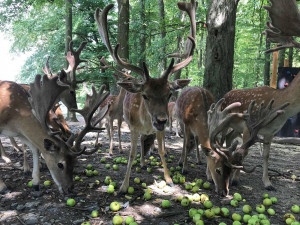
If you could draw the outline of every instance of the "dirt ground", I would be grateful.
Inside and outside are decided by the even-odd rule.
[[[193,192],[185,190],[185,184],[192,182],[196,178],[200,178],[206,181],[205,171],[206,165],[204,154],[201,153],[203,164],[196,165],[196,154],[194,150],[190,157],[190,164],[195,164],[194,168],[190,167],[184,184],[177,184],[167,192],[157,188],[154,182],[159,180],[159,176],[163,176],[162,166],[150,166],[150,159],[148,167],[152,167],[152,174],[143,169],[139,174],[135,169],[140,165],[133,166],[130,182],[135,191],[130,200],[123,196],[119,197],[117,193],[109,194],[105,191],[107,186],[104,182],[106,176],[110,176],[117,184],[117,190],[123,180],[127,164],[118,164],[119,171],[104,168],[107,163],[114,164],[113,159],[120,156],[128,158],[130,146],[130,134],[125,123],[123,123],[122,134],[122,144],[125,154],[119,155],[117,145],[117,135],[115,134],[115,146],[112,159],[105,150],[109,148],[108,139],[106,132],[101,133],[102,152],[80,157],[76,166],[74,176],[78,175],[83,181],[75,181],[75,196],[73,196],[77,203],[73,208],[66,205],[67,196],[60,195],[55,184],[48,187],[41,185],[41,190],[38,194],[26,185],[32,178],[24,175],[22,171],[14,168],[0,159],[0,175],[11,191],[0,196],[0,224],[11,225],[38,224],[48,225],[69,224],[80,224],[87,220],[92,224],[110,224],[114,215],[133,216],[138,224],[155,224],[159,225],[186,224],[194,224],[188,214],[188,210],[192,207],[199,209],[205,207],[199,202],[192,202],[189,207],[183,207],[180,203],[175,201],[176,196],[181,195],[188,196]],[[242,208],[244,204],[249,204],[255,209],[256,205],[262,203],[263,199],[262,194],[267,193],[278,198],[278,203],[271,206],[277,213],[273,216],[268,216],[272,225],[285,223],[283,219],[284,214],[291,212],[291,205],[300,204],[300,182],[292,180],[291,175],[296,175],[298,180],[300,176],[300,146],[291,145],[273,144],[268,167],[278,172],[270,172],[272,182],[278,191],[268,191],[264,189],[262,181],[262,168],[258,168],[251,174],[241,174],[241,184],[230,188],[230,194],[240,193],[245,201],[241,201],[239,206],[235,208],[230,205],[229,201],[225,201],[215,194],[213,183],[208,191],[201,188],[198,193],[207,193],[214,206],[227,207],[231,214],[235,212],[243,215]],[[166,147],[170,150],[168,167],[176,167],[182,150],[182,139],[171,135],[167,130],[166,135]],[[23,164],[23,153],[14,151],[8,139],[1,135],[1,139],[15,167]],[[262,164],[260,153],[261,145],[252,146],[244,165]],[[137,176],[146,183],[148,188],[152,189],[152,199],[147,201],[143,200],[144,189],[133,181]],[[218,216],[212,219],[204,219],[205,224],[218,224],[222,222],[233,224],[230,214],[229,218]],[[112,201],[117,201],[125,205],[117,213],[109,211],[109,206]],[[87,177],[85,171],[87,164],[92,164],[94,169],[99,170],[99,175]],[[91,146],[94,142],[96,135],[91,133],[86,139],[85,145]],[[41,172],[41,181],[52,180],[48,170]],[[164,198],[171,201],[171,207],[167,209],[161,208],[161,202]],[[99,210],[99,217],[91,218],[91,210]],[[72,130],[79,129],[82,123],[73,123]],[[29,153],[29,163],[32,167],[32,157]],[[100,158],[106,158],[106,164],[100,162]],[[158,154],[156,150],[153,156],[159,160]],[[294,214],[299,222],[300,215]],[[174,160],[170,159],[170,155],[174,155]],[[100,180],[99,184],[95,184],[95,180]]]

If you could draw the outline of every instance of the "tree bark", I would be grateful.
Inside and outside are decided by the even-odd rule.
[[[279,54],[278,67],[283,67],[284,65],[285,53],[286,49],[283,49],[279,51]]]
[[[270,84],[270,68],[271,54],[269,53],[267,54],[265,54],[265,58],[264,71],[264,85],[269,86]],[[266,42],[266,50],[270,49],[270,43],[267,39]]]
[[[141,7],[140,16],[140,20],[142,24],[141,29],[140,46],[140,55],[141,53],[140,61],[139,63],[142,68],[142,62],[146,62],[146,21],[145,4],[145,0],[141,0]]]
[[[229,1],[225,0],[212,0],[209,7],[207,17],[207,27],[208,33],[206,45],[206,57],[205,64],[204,83],[204,87],[208,89],[212,93],[216,100],[222,98],[226,93],[232,89],[232,80],[234,53],[235,28],[236,18],[236,13],[237,7],[239,0],[233,0]]]
[[[66,24],[65,31],[65,56],[69,50],[69,43],[71,42],[72,38],[72,0],[65,0],[65,9],[66,13],[65,20],[66,21],[65,26]],[[69,121],[74,122],[78,122],[77,118],[76,117],[76,113],[74,112],[69,111],[69,108],[67,111],[67,116],[66,120]],[[66,68],[68,68],[68,63],[66,60]],[[71,77],[69,77],[67,78],[71,81],[72,80]],[[76,84],[75,85],[76,87]]]
[[[289,59],[289,67],[293,67],[293,48],[289,48],[288,61]]]
[[[160,29],[161,39],[163,40],[166,36],[165,18],[164,1],[165,0],[158,0],[159,9],[159,13]],[[161,57],[162,67],[164,71],[166,68],[167,61],[166,54],[166,49],[165,44],[163,44],[162,49],[162,55],[161,53],[162,59]]]

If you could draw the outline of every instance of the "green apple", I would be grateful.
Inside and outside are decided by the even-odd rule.
[[[200,195],[197,193],[193,194],[192,198],[193,196],[193,201],[198,202],[200,201]]]
[[[171,204],[169,200],[163,200],[161,204],[162,207],[164,208],[168,208],[172,205]]]
[[[215,216],[214,212],[210,209],[206,209],[208,210],[205,210],[204,214],[206,218],[210,219],[214,217]]]
[[[287,225],[290,225],[295,221],[291,218],[287,218],[285,221]]]
[[[128,192],[129,194],[133,194],[134,192],[134,188],[132,187],[128,187]]]
[[[230,213],[228,209],[224,207],[222,207],[220,211],[220,214],[224,217],[228,217]]]
[[[204,221],[203,220],[200,220],[196,221],[195,225],[204,225]]]
[[[259,220],[262,220],[267,219],[266,215],[265,215],[261,213],[261,214],[258,215]]]
[[[268,198],[265,198],[263,201],[263,205],[268,206],[272,205],[272,200]]]
[[[134,217],[130,216],[127,216],[125,220],[125,224],[130,224],[134,222],[135,222],[135,221]]]
[[[96,170],[93,170],[93,175],[98,175],[100,173]]]
[[[141,179],[137,177],[135,178],[134,179],[134,183],[138,184],[142,181],[139,180]]]
[[[189,217],[193,218],[194,215],[198,213],[197,209],[193,208],[190,208],[189,213]]]
[[[145,192],[144,195],[144,199],[146,200],[150,200],[151,198],[151,194],[149,192]]]
[[[262,219],[261,221],[260,219],[260,224],[263,225],[270,225],[270,221],[267,219]]]
[[[109,185],[106,191],[106,192],[110,194],[114,193],[114,189],[115,190],[113,185]]]
[[[299,213],[300,212],[300,208],[299,205],[294,205],[291,207],[291,211],[294,213]]]
[[[105,158],[101,158],[100,161],[101,163],[105,163],[106,161],[106,159]]]
[[[185,176],[181,176],[179,179],[179,182],[182,184],[186,183],[185,182]]]
[[[241,215],[237,213],[233,213],[232,215],[232,219],[235,221],[241,221],[242,220],[242,216]]]
[[[108,169],[112,168],[111,167],[111,165],[110,164],[106,164],[105,168]]]
[[[181,200],[181,205],[185,207],[187,207],[190,203],[189,199],[185,197]]]
[[[51,181],[47,180],[45,182],[44,180],[44,184],[43,182],[44,186],[46,186],[46,187],[51,185]]]
[[[99,185],[100,183],[100,181],[99,180],[95,180],[95,184]]]
[[[242,199],[242,198],[241,194],[237,193],[234,193],[233,198],[234,199],[238,201],[241,201]]]
[[[206,209],[208,209],[212,208],[213,204],[211,201],[207,200],[203,203],[203,204]]]
[[[193,219],[194,224],[195,223],[200,220],[201,220],[201,216],[202,217],[200,214],[196,214],[192,217]]]
[[[270,216],[271,214],[271,216],[275,215],[275,210],[271,208],[270,207],[267,211]]]
[[[98,217],[99,213],[98,210],[93,210],[91,213],[91,217],[94,218]]]
[[[221,210],[220,207],[215,206],[215,207],[212,208],[212,212],[213,211],[215,215],[219,215]]]
[[[180,171],[182,169],[181,166],[177,166],[176,169],[178,171]]]
[[[264,200],[266,198],[269,198],[269,194],[268,193],[264,193],[263,196]]]
[[[86,176],[90,177],[93,176],[93,171],[91,170],[85,170]]]
[[[209,189],[210,187],[210,183],[208,182],[204,182],[203,185],[204,190],[205,189]]]
[[[148,173],[151,173],[152,172],[152,168],[148,167],[147,170]]]
[[[186,184],[185,187],[186,190],[191,190],[192,189],[192,185],[190,184]]]
[[[93,164],[89,164],[85,167],[89,170],[91,170],[93,166],[91,165]]]
[[[100,149],[99,148],[98,153],[102,153],[102,150]]]
[[[204,210],[203,209],[199,209],[197,210],[198,214],[203,215],[204,215]]]
[[[115,225],[119,225],[123,224],[123,218],[121,216],[117,215],[116,214],[113,218],[113,224]]]
[[[260,204],[256,206],[256,211],[259,213],[264,213],[265,211],[265,206],[262,204]]]
[[[173,172],[175,171],[175,167],[170,167],[170,171]]]
[[[203,182],[203,180],[201,179],[196,179],[196,185],[200,187],[202,186]]]
[[[295,221],[290,224],[292,225],[300,225],[300,222],[296,221]]]
[[[81,180],[80,179],[80,177],[79,176],[75,176],[74,180],[77,181]]]
[[[82,225],[92,225],[87,221],[82,223],[80,224]]]
[[[76,203],[75,199],[71,198],[70,198],[68,199],[67,200],[67,205],[73,207]]]
[[[238,207],[239,203],[237,200],[233,199],[230,201],[231,206],[236,207]]]
[[[193,168],[195,167],[195,164],[192,164],[190,165],[192,169]]]
[[[226,223],[222,222],[220,223],[218,224],[220,225],[228,225]]]
[[[110,206],[110,210],[114,211],[118,211],[120,208],[121,207],[119,202],[113,201],[115,202],[111,202]]]
[[[132,165],[134,166],[137,165],[138,161],[137,163],[137,160],[134,160]]]
[[[235,221],[231,224],[234,225],[241,225],[240,221]]]
[[[169,157],[170,159],[174,159],[174,155],[170,155]]]
[[[119,166],[115,164],[113,166],[113,170],[117,171],[118,169],[119,171]]]
[[[142,183],[141,185],[144,189],[145,187],[146,189],[147,185],[146,183]]]
[[[243,208],[243,212],[246,214],[248,214],[252,212],[252,207],[249,205],[244,205]]]
[[[195,185],[192,189],[193,194],[194,193],[197,193],[199,191],[200,187],[197,185]]]
[[[136,171],[137,173],[141,173],[141,168],[140,167],[136,167]]]
[[[202,194],[201,193],[200,198],[201,203],[203,203],[207,200],[209,200],[209,196],[206,194]]]
[[[259,225],[260,223],[259,224],[259,219],[257,218],[258,219],[254,218],[252,218],[248,220],[248,225]]]
[[[251,218],[251,216],[247,214],[246,213],[243,217],[243,222],[248,223],[248,222]]]
[[[278,201],[276,197],[272,197],[270,198],[272,202],[273,203],[277,203]]]

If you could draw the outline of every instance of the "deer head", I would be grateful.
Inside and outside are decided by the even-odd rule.
[[[208,113],[208,119],[209,133],[211,145],[211,149],[206,148],[202,148],[209,159],[208,162],[208,166],[215,184],[217,192],[225,196],[229,194],[229,184],[230,178],[234,169],[239,169],[249,173],[253,172],[257,165],[250,169],[245,168],[242,164],[244,157],[250,146],[261,140],[256,136],[262,127],[266,126],[285,111],[281,110],[289,104],[287,103],[275,109],[272,109],[273,100],[264,109],[263,104],[254,110],[255,101],[253,101],[249,104],[248,113],[232,113],[231,110],[242,105],[238,102],[233,103],[222,110],[220,109],[225,99],[220,99],[216,104],[212,104]],[[236,118],[242,118],[245,120],[250,133],[250,137],[248,141],[238,148],[237,149],[238,141],[233,142],[229,148],[225,148],[220,145],[220,137],[217,136],[223,131],[226,130],[230,127],[230,123]]]
[[[44,140],[44,148],[46,151],[44,157],[51,174],[58,187],[61,192],[66,193],[70,191],[72,186],[73,166],[76,157],[82,154],[90,154],[96,151],[96,148],[90,152],[86,152],[86,148],[81,148],[80,145],[84,137],[87,133],[95,130],[99,131],[99,128],[94,128],[90,123],[92,116],[99,105],[110,93],[103,93],[105,87],[101,87],[98,94],[93,87],[93,96],[87,96],[85,107],[81,110],[76,110],[84,116],[86,123],[85,127],[74,139],[75,135],[72,135],[68,141],[64,141],[60,136],[60,132],[53,132],[47,123],[48,113],[52,109],[57,99],[62,92],[68,90],[69,86],[58,82],[59,77],[54,77],[50,80],[46,74],[41,80],[41,75],[37,75],[34,82],[30,84],[29,95],[29,101],[32,107],[33,114],[37,119],[42,127],[48,134]],[[103,118],[107,111],[103,113]],[[73,146],[74,140],[75,139],[75,143]]]
[[[122,87],[129,92],[134,93],[140,93],[147,111],[151,118],[153,128],[159,131],[164,130],[168,117],[168,102],[171,96],[171,92],[182,88],[189,84],[191,80],[187,79],[179,79],[172,82],[169,79],[172,74],[188,65],[191,61],[193,57],[193,53],[195,46],[195,36],[188,36],[191,42],[191,46],[188,52],[189,52],[185,60],[175,65],[174,64],[174,59],[172,59],[170,64],[166,71],[165,70],[159,78],[155,78],[151,77],[148,70],[145,62],[143,63],[143,67],[141,68],[123,61],[118,54],[118,49],[119,45],[118,43],[113,51],[108,34],[107,17],[108,13],[114,5],[110,4],[103,9],[101,13],[99,8],[96,9],[95,15],[95,19],[97,23],[100,36],[114,60],[119,67],[127,69],[135,73],[141,77],[141,80],[137,79],[119,81],[118,85]],[[190,17],[191,26],[194,30],[195,19],[194,17]],[[195,10],[195,7],[190,7],[190,10]],[[195,15],[191,13],[188,15]],[[193,32],[194,35],[197,32]],[[197,4],[193,1],[194,4]]]

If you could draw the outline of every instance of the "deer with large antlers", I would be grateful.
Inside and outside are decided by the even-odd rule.
[[[193,36],[188,38],[192,41],[192,46],[186,59],[175,66],[173,60],[166,71],[164,71],[161,77],[157,78],[150,77],[148,70],[145,63],[143,63],[143,68],[141,68],[125,62],[117,54],[119,45],[116,45],[114,51],[111,46],[108,34],[107,17],[108,12],[115,5],[111,4],[105,7],[101,13],[99,7],[96,11],[95,18],[98,25],[98,30],[102,40],[118,66],[129,70],[141,76],[142,80],[134,79],[118,82],[118,85],[122,87],[128,92],[125,96],[123,104],[124,118],[128,124],[131,132],[131,147],[129,160],[125,177],[119,191],[121,193],[126,193],[129,185],[129,181],[132,165],[137,153],[137,143],[139,135],[141,135],[142,154],[153,144],[155,134],[158,142],[158,149],[161,160],[164,167],[164,176],[167,183],[172,185],[173,183],[168,171],[164,155],[164,132],[168,117],[168,102],[171,96],[171,91],[185,87],[191,81],[187,79],[176,80],[172,82],[169,81],[171,74],[181,69],[189,64],[193,57],[193,52],[195,45],[195,40],[194,40],[196,28],[195,17],[196,2],[192,0],[192,3],[180,2],[178,4],[179,8],[185,11],[189,14],[192,26]]]
[[[234,102],[241,102],[241,106],[234,111],[242,112],[247,109],[251,101],[255,100],[257,104],[264,102],[268,102],[272,99],[274,99],[274,106],[277,107],[289,101],[290,105],[285,109],[285,113],[281,115],[275,120],[267,126],[263,127],[258,133],[262,135],[264,140],[263,145],[263,175],[262,179],[265,188],[269,190],[273,190],[275,189],[270,181],[268,173],[268,163],[272,140],[275,134],[280,130],[287,120],[289,118],[300,112],[300,75],[298,74],[290,84],[289,86],[283,89],[274,89],[267,86],[259,87],[250,89],[234,90],[230,91],[224,96],[225,100],[223,107],[225,107]],[[265,32],[268,39],[272,42],[281,43],[277,48],[272,48],[269,52],[289,47],[295,47],[299,48],[300,45],[293,38],[294,35],[300,37],[300,14],[295,0],[271,0],[271,6],[264,7],[268,10],[271,20],[267,25],[269,28]],[[244,121],[240,119],[236,119],[231,125],[232,128],[239,133],[243,133],[243,139],[244,143],[248,139],[249,133],[247,129],[244,129]],[[231,181],[236,185],[239,181],[239,171],[238,170]]]
[[[104,88],[103,86],[97,94],[93,88],[93,96],[87,96],[87,100],[84,109],[80,110],[74,109],[82,114],[86,122],[86,127],[77,135],[74,146],[74,135],[66,142],[59,136],[59,132],[53,132],[47,123],[48,112],[49,113],[61,93],[69,89],[69,86],[61,84],[58,76],[51,79],[44,75],[42,81],[40,75],[37,75],[34,82],[30,84],[30,89],[28,94],[23,87],[13,82],[3,81],[0,82],[0,133],[8,136],[19,137],[25,144],[29,146],[33,154],[33,185],[37,191],[39,187],[40,178],[39,173],[39,153],[43,154],[45,161],[53,179],[57,185],[60,192],[65,193],[71,192],[74,161],[75,157],[82,154],[88,154],[95,151],[87,152],[85,148],[81,148],[80,145],[85,134],[92,131],[97,131],[100,129],[91,125],[92,116],[95,111],[101,102],[107,97],[109,93],[103,93]],[[0,192],[7,188],[0,178]],[[107,109],[103,111],[103,117],[107,111]]]

